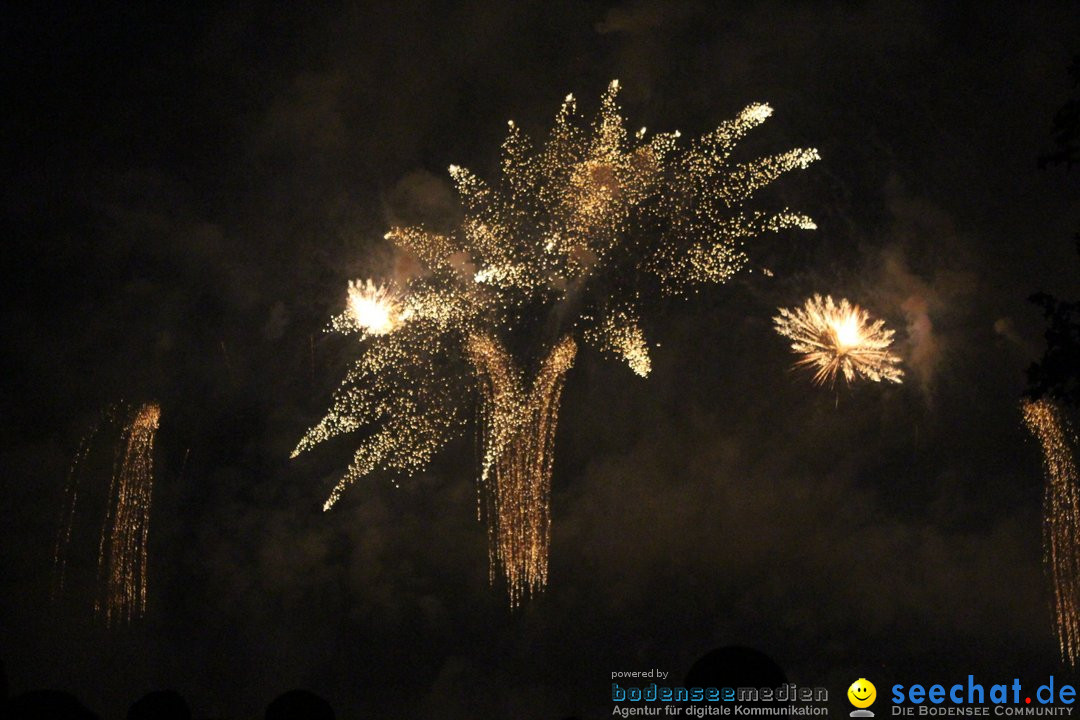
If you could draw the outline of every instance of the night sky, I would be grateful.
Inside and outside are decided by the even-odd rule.
[[[145,691],[176,687],[200,717],[255,717],[280,691],[304,686],[329,699],[341,717],[518,719],[609,716],[610,672],[661,667],[678,679],[710,648],[740,643],[767,653],[799,684],[828,686],[838,714],[853,679],[906,683],[1076,676],[1060,665],[1041,551],[1041,457],[1017,410],[1026,366],[1042,352],[1043,319],[1027,297],[1038,290],[1075,297],[1080,268],[1070,236],[1080,227],[1080,175],[1036,164],[1052,145],[1051,120],[1071,91],[1067,67],[1080,48],[1077,3],[527,2],[476,0],[456,3],[252,4],[97,7],[39,3],[0,10],[3,267],[0,420],[0,651],[13,693],[50,686],[70,691],[103,716],[119,716]],[[550,588],[513,612],[501,586],[489,587],[484,527],[476,521],[476,450],[471,427],[424,472],[395,485],[383,474],[358,482],[329,513],[321,506],[352,456],[348,436],[289,461],[296,440],[321,416],[357,349],[354,339],[324,332],[351,279],[392,274],[395,260],[382,235],[394,223],[440,222],[458,212],[445,167],[456,162],[492,178],[508,117],[539,137],[569,91],[588,117],[613,77],[630,126],[700,135],[758,100],[777,112],[741,146],[742,157],[811,145],[823,160],[779,180],[761,202],[789,205],[814,217],[819,229],[764,238],[748,249],[757,271],[663,304],[643,320],[657,347],[649,379],[584,349],[566,385],[556,448]],[[98,515],[90,495],[75,526],[68,593],[50,603],[53,551],[68,470],[80,440],[108,403],[161,402],[150,548],[150,604],[145,619],[108,630],[92,614]],[[852,298],[894,326],[907,377],[902,386],[814,387],[772,327],[771,315],[817,291]],[[106,438],[84,470],[88,489],[108,483],[112,450]]]

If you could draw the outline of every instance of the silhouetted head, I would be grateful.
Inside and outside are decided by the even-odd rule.
[[[335,720],[335,714],[328,701],[307,690],[298,689],[284,693],[271,702],[265,712],[265,720]]]
[[[52,690],[38,690],[25,693],[11,699],[7,705],[7,720],[99,720],[98,716],[93,713],[83,705],[73,696],[64,692]]]
[[[191,720],[192,716],[190,708],[184,698],[175,689],[150,692],[132,704],[127,714],[127,720]]]
[[[776,663],[762,652],[748,647],[738,646],[724,646],[710,651],[696,661],[686,675],[685,686],[690,687],[733,687],[776,688],[787,682],[786,675]]]
[[[685,682],[686,687],[717,688],[731,688],[776,689],[788,682],[785,673],[775,662],[763,653],[752,648],[740,646],[727,646],[712,650],[697,660],[687,674]],[[738,703],[745,707],[767,707],[778,709],[787,703],[762,700],[746,700]],[[777,720],[788,717],[788,713],[784,712],[769,716]]]

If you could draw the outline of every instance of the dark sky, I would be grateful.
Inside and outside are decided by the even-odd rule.
[[[1041,459],[1016,410],[1026,366],[1041,350],[1041,317],[1026,299],[1036,289],[1076,296],[1080,269],[1069,237],[1080,225],[1080,177],[1035,163],[1051,143],[1051,118],[1070,93],[1067,65],[1080,46],[1077,3],[503,2],[391,3],[336,6],[173,3],[163,7],[5,6],[0,17],[4,258],[0,478],[0,648],[13,691],[59,686],[113,716],[148,689],[177,687],[201,716],[255,717],[278,692],[303,685],[329,698],[342,717],[545,718],[607,716],[610,672],[659,666],[680,679],[696,658],[717,645],[746,644],[766,652],[799,684],[828,686],[839,701],[849,682],[948,682],[972,672],[991,678],[1070,676],[1058,661],[1041,550]],[[566,387],[556,452],[550,589],[512,613],[500,588],[488,588],[484,528],[475,521],[475,451],[469,435],[448,447],[427,472],[394,486],[382,475],[358,483],[329,514],[320,507],[352,455],[347,439],[290,462],[289,451],[324,409],[356,346],[322,330],[342,305],[347,280],[387,272],[386,227],[445,214],[453,201],[444,168],[455,161],[490,176],[507,117],[539,133],[571,90],[588,115],[609,79],[619,78],[629,124],[700,135],[754,100],[771,102],[777,114],[749,139],[747,152],[816,146],[823,160],[781,181],[773,198],[813,215],[820,229],[767,240],[750,252],[777,275],[749,274],[687,300],[670,300],[645,322],[660,345],[647,381],[590,351],[582,353]],[[49,605],[52,552],[68,466],[81,437],[108,402],[161,402],[147,618],[107,631],[90,614],[97,518],[82,519],[69,597]],[[864,385],[838,392],[812,387],[769,322],[777,306],[796,304],[815,291],[849,296],[895,326],[908,377],[903,386]],[[107,483],[110,447],[96,470],[85,482]]]

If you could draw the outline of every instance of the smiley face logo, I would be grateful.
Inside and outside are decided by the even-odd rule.
[[[872,683],[864,678],[859,678],[848,688],[847,695],[849,700],[854,707],[862,709],[866,708],[873,704],[876,698],[876,688]]]

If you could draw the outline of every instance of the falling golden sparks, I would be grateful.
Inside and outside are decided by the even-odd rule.
[[[547,141],[535,147],[512,120],[503,144],[499,180],[491,185],[458,164],[448,168],[463,205],[464,217],[457,230],[443,235],[420,227],[393,227],[384,238],[425,268],[392,291],[371,281],[349,284],[346,312],[334,320],[334,330],[361,335],[364,349],[336,393],[328,413],[298,442],[293,457],[343,432],[364,432],[351,464],[325,504],[329,509],[349,484],[379,468],[409,475],[425,467],[437,450],[459,431],[479,395],[481,459],[478,486],[480,515],[487,521],[491,580],[502,570],[512,605],[546,586],[551,526],[549,504],[554,438],[563,383],[581,341],[625,361],[642,378],[652,371],[647,339],[641,324],[643,298],[686,291],[697,284],[725,282],[748,263],[743,244],[764,232],[814,228],[812,219],[787,209],[772,213],[742,209],[752,195],[787,171],[804,168],[819,157],[814,149],[797,149],[744,163],[731,160],[737,141],[773,114],[769,105],[753,104],[715,130],[691,141],[680,141],[680,133],[628,133],[617,104],[618,82],[614,80],[602,96],[599,113],[589,125],[578,120],[574,95],[566,96]]]
[[[481,432],[485,449],[479,486],[478,515],[487,519],[489,538],[489,572],[492,583],[496,567],[503,567],[507,576],[511,605],[517,605],[525,592],[533,593],[547,584],[550,514],[549,501],[554,439],[563,382],[578,350],[573,338],[566,336],[549,352],[530,388],[525,385],[523,375],[497,341],[482,335],[473,335],[468,339],[466,349],[481,382]]]
[[[114,408],[106,407],[101,413],[100,417],[93,423],[87,433],[81,438],[68,471],[62,514],[54,547],[54,569],[52,593],[52,600],[57,601],[64,592],[69,548],[71,540],[80,490],[82,469],[90,453],[93,442],[102,422],[111,418]]]
[[[817,384],[834,383],[839,376],[849,383],[861,378],[876,382],[901,383],[903,375],[899,357],[890,351],[893,341],[894,331],[885,327],[882,319],[873,320],[867,311],[843,298],[837,303],[829,296],[813,295],[800,308],[779,308],[779,315],[773,318],[777,332],[792,341],[791,349],[802,356],[795,364],[816,369],[812,380]]]
[[[651,360],[643,331],[635,318],[629,316],[624,312],[614,312],[606,316],[597,324],[585,331],[585,337],[597,347],[614,355],[626,362],[632,371],[641,377],[647,377],[652,370]]]
[[[1038,440],[1042,448],[1046,483],[1044,494],[1044,558],[1052,579],[1056,630],[1062,659],[1074,667],[1080,650],[1080,495],[1075,450],[1078,445],[1076,432],[1059,406],[1046,399],[1023,401],[1021,407],[1023,418],[1028,429]]]
[[[161,410],[155,402],[140,406],[134,411],[121,436],[122,449],[118,451],[117,460],[109,491],[109,506],[99,542],[99,571],[103,579],[103,595],[95,602],[95,610],[104,617],[107,624],[117,621],[127,622],[145,613],[147,601],[147,547],[153,485],[153,457],[155,437],[159,425]]]

